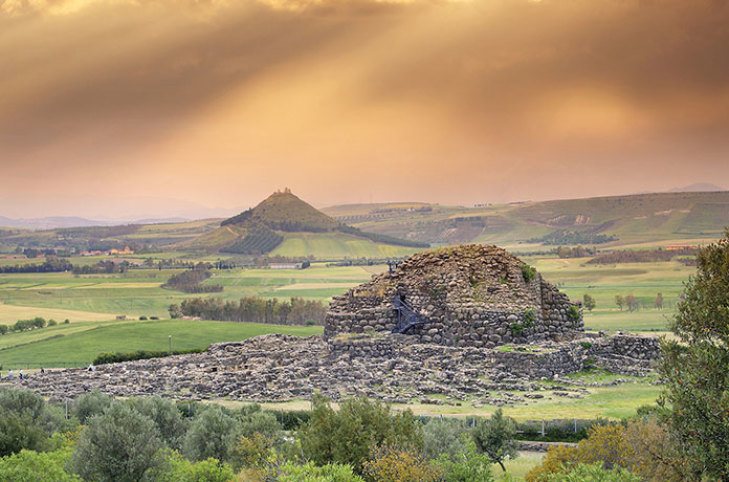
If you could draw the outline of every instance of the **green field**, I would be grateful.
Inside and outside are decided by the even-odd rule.
[[[390,257],[396,257],[408,255],[418,251],[417,249],[378,243],[362,238],[340,233],[285,233],[283,242],[269,254],[274,255],[292,257],[313,256],[318,259],[365,258],[373,258],[380,259]]]
[[[168,351],[171,334],[173,350],[204,349],[212,343],[227,341],[238,341],[255,336],[271,333],[279,333],[300,336],[321,334],[321,327],[288,326],[246,323],[176,320],[157,321],[120,321],[63,325],[0,337],[0,364],[4,369],[19,368],[87,366],[101,352],[129,352],[139,350]]]
[[[592,312],[585,312],[584,320],[586,328],[596,330],[663,331],[668,328],[668,322],[675,312],[675,305],[683,288],[683,284],[695,272],[695,268],[675,262],[637,263],[604,266],[585,264],[590,258],[563,259],[551,258],[531,259],[524,259],[537,268],[547,280],[557,285],[574,300],[580,300],[586,292],[596,299],[596,309]],[[615,302],[615,296],[633,294],[644,306],[638,311],[630,312],[626,309],[620,311]],[[664,296],[664,309],[654,309],[654,302],[658,292]]]

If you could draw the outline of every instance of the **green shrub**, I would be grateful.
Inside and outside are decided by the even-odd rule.
[[[576,323],[580,320],[580,311],[578,307],[574,305],[571,305],[568,311],[567,315],[569,320]]]
[[[272,412],[283,429],[288,431],[295,430],[310,420],[311,415],[311,411],[290,411],[276,410]]]
[[[205,351],[204,349],[190,349],[186,350],[158,351],[139,350],[134,352],[129,352],[103,353],[98,355],[93,361],[93,365],[99,365],[146,359],[159,358],[174,355],[178,355],[196,353],[201,353]]]
[[[224,462],[230,460],[237,442],[240,436],[240,425],[238,420],[228,414],[218,406],[212,406],[202,411],[192,422],[186,434],[182,445],[184,454],[190,459],[199,461],[212,457]]]
[[[234,479],[235,475],[232,468],[228,465],[220,462],[216,459],[210,458],[197,462],[191,462],[175,451],[167,449],[162,451],[160,455],[162,460],[159,466],[152,470],[148,479],[157,482],[229,482]]]
[[[312,462],[303,465],[299,465],[292,463],[286,463],[279,468],[276,480],[280,482],[363,482],[365,481],[354,473],[351,466],[339,464],[328,464],[321,466],[317,466]]]
[[[38,452],[25,449],[16,454],[0,458],[0,481],[41,482],[51,481],[56,482],[81,482],[80,478],[66,471],[65,467],[71,457],[71,450],[67,448],[51,452]]]
[[[534,326],[536,319],[536,313],[534,309],[533,308],[529,308],[524,311],[523,318],[523,323],[525,328],[531,328]]]
[[[519,322],[514,322],[509,325],[509,328],[513,335],[518,336],[522,336],[527,328],[521,323]]]
[[[531,266],[522,263],[521,270],[523,278],[526,283],[529,283],[535,279],[536,277],[537,272],[535,268]]]
[[[449,457],[444,454],[435,461],[442,471],[442,478],[444,482],[470,482],[474,481],[485,482],[489,482],[493,480],[491,459],[486,455],[477,453],[475,444],[472,438],[464,438],[463,448],[459,453]]]
[[[126,400],[127,404],[140,414],[152,420],[160,434],[162,440],[169,447],[175,449],[179,449],[183,438],[187,430],[187,421],[183,419],[182,415],[173,401],[164,399],[158,396],[151,397],[136,397]]]
[[[391,413],[390,407],[378,401],[365,398],[354,398],[342,402],[338,411],[334,410],[327,399],[319,395],[315,395],[312,402],[313,408],[310,420],[298,431],[304,457],[318,464],[339,463],[351,465],[357,473],[361,473],[363,463],[367,461],[376,448],[385,446],[395,449],[421,451],[423,446],[422,426],[409,410],[398,413]]]
[[[42,397],[28,390],[12,388],[2,388],[0,392],[0,456],[4,456],[19,452],[23,449],[36,450],[45,450],[48,445],[49,438],[54,432],[71,428],[71,424],[65,420],[59,408],[46,403]]]
[[[71,411],[82,424],[86,424],[91,417],[103,414],[106,409],[112,404],[113,400],[111,397],[97,390],[94,390],[86,394],[80,396],[74,400],[71,406]]]
[[[59,324],[54,320],[52,319],[48,321],[48,325],[46,325],[50,327],[52,326],[56,326]]]
[[[114,402],[102,415],[91,418],[81,434],[71,462],[74,471],[87,480],[134,482],[141,480],[160,465],[159,451],[164,446],[153,421],[120,402]]]
[[[466,449],[462,436],[469,433],[463,420],[456,419],[445,418],[443,419],[433,419],[424,424],[423,431],[423,441],[424,439],[423,452],[424,456],[429,459],[436,459],[443,456],[453,460],[462,453]]]
[[[596,463],[592,464],[577,464],[566,472],[551,474],[544,479],[545,482],[640,482],[644,480],[624,469],[617,468],[615,469],[604,469],[601,463]]]

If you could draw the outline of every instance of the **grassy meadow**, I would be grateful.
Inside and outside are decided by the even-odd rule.
[[[204,349],[213,343],[244,339],[265,334],[276,333],[300,336],[316,335],[322,332],[322,327],[286,326],[250,323],[235,323],[211,321],[164,320],[160,321],[115,321],[94,323],[64,324],[43,329],[0,337],[0,364],[5,368],[73,367],[87,365],[101,352],[127,352],[139,350],[162,351],[168,350],[172,335],[172,350]]]

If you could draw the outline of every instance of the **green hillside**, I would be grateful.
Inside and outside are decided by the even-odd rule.
[[[340,206],[327,208],[327,212],[364,230],[411,240],[448,244],[472,242],[488,242],[506,246],[547,244],[554,242],[558,244],[596,244],[609,239],[603,246],[619,246],[663,242],[699,242],[718,237],[729,223],[729,191],[717,192],[661,193],[492,205],[473,207],[449,207],[437,205],[390,204]]]
[[[267,254],[298,258],[314,256],[319,259],[332,259],[370,257],[382,257],[412,253],[418,248],[428,248],[427,243],[406,240],[379,233],[370,233],[348,225],[325,214],[299,198],[288,190],[275,192],[255,207],[220,223],[220,227],[193,240],[180,244],[179,248],[246,256],[258,256]]]

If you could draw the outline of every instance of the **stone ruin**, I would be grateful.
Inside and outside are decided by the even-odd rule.
[[[332,338],[343,333],[355,333],[403,331],[424,343],[433,343],[448,346],[490,348],[509,343],[537,343],[573,339],[581,335],[584,330],[580,305],[571,303],[566,295],[544,280],[535,270],[501,248],[481,245],[468,245],[417,254],[404,261],[388,272],[377,276],[370,282],[351,289],[346,295],[333,299],[325,323],[325,337]],[[409,329],[401,323],[408,314],[414,320]]]
[[[54,399],[66,399],[96,389],[118,396],[158,395],[188,400],[221,399],[264,402],[308,399],[316,390],[335,400],[353,396],[366,396],[396,403],[470,404],[474,406],[525,403],[538,398],[580,398],[589,392],[582,382],[563,377],[588,367],[600,367],[622,375],[647,375],[659,354],[657,338],[626,335],[606,336],[584,332],[579,305],[570,303],[567,297],[516,258],[501,249],[489,246],[462,246],[418,254],[333,301],[326,319],[325,335],[303,338],[281,335],[264,335],[241,342],[214,344],[204,353],[104,365],[91,372],[81,369],[54,370],[25,379],[24,385]]]

